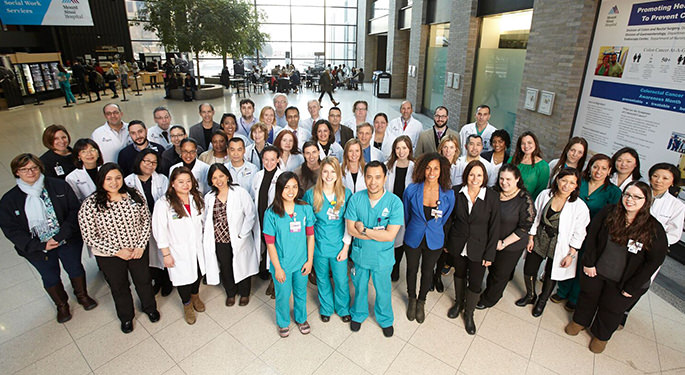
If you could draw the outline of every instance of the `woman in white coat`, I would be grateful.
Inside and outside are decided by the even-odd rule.
[[[133,168],[133,173],[126,177],[124,181],[126,185],[137,190],[145,199],[147,205],[150,212],[153,213],[155,202],[162,197],[163,197],[168,187],[168,177],[156,172],[160,162],[158,154],[153,149],[145,149],[136,155]],[[150,272],[154,285],[154,293],[156,294],[161,290],[163,296],[168,296],[171,292],[173,288],[167,271],[164,265],[163,255],[159,249],[155,240],[151,237],[148,244],[149,252],[149,262]]]
[[[103,163],[103,159],[99,147],[96,142],[88,138],[84,138],[78,140],[75,144],[72,153],[77,168],[71,172],[66,176],[65,180],[70,186],[75,193],[79,201],[82,202],[97,189],[95,183],[97,179],[97,174],[100,167]]]
[[[565,280],[575,277],[578,259],[577,254],[583,243],[586,233],[586,228],[590,221],[589,210],[582,199],[578,199],[580,184],[580,173],[575,168],[565,168],[560,170],[553,180],[552,187],[541,192],[535,201],[536,217],[529,233],[529,240],[526,249],[527,253],[524,265],[524,278],[526,289],[526,296],[516,301],[516,305],[521,307],[531,304],[535,304],[532,313],[533,317],[539,317],[543,312],[547,301],[556,285],[556,281]],[[546,258],[545,277],[540,295],[537,297],[535,291],[535,277],[541,264]]]
[[[412,182],[412,178],[414,167],[413,154],[411,140],[409,136],[403,135],[396,138],[392,145],[392,151],[387,163],[388,171],[385,186],[385,190],[393,193],[401,199],[403,198],[405,188]],[[399,266],[404,253],[403,249],[405,226],[402,225],[396,236],[394,245],[395,257],[395,263],[391,275],[391,281],[399,281]]]
[[[317,121],[312,128],[312,139],[316,140],[316,143],[319,149],[319,155],[321,160],[328,156],[336,157],[338,160],[342,160],[343,152],[343,148],[335,140],[335,139],[331,124],[326,120],[322,119]]]
[[[251,276],[259,272],[259,254],[255,248],[252,234],[252,230],[257,217],[256,208],[248,192],[238,185],[233,183],[230,173],[223,164],[214,164],[209,168],[208,179],[211,190],[205,197],[205,205],[206,209],[203,242],[205,253],[215,253],[217,258],[220,271],[220,277],[227,294],[226,306],[233,306],[236,301],[236,294],[240,294],[239,306],[246,306],[249,302],[251,286]]]
[[[273,145],[280,149],[281,153],[279,164],[279,166],[282,171],[293,171],[304,162],[304,158],[301,154],[298,148],[298,141],[296,135],[292,132],[288,131],[288,132],[281,131],[277,136]]]
[[[183,166],[191,170],[194,177],[198,183],[199,194],[205,194],[209,189],[207,182],[207,173],[209,169],[209,165],[197,159],[197,142],[191,138],[187,138],[182,140],[180,144],[182,161],[172,166],[169,171],[170,175],[176,168]]]
[[[374,132],[372,137],[373,147],[381,151],[383,155],[383,160],[389,160],[393,151],[393,146],[396,136],[387,131],[388,121],[387,115],[381,112],[375,115],[373,123]]]
[[[253,231],[254,238],[254,242],[260,256],[259,275],[262,280],[270,280],[271,276],[267,268],[267,251],[266,244],[262,235],[262,231],[264,216],[267,209],[271,204],[275,196],[275,184],[278,177],[282,172],[278,167],[278,163],[280,155],[280,150],[274,146],[266,146],[262,152],[262,163],[264,168],[256,173],[252,183],[252,195],[257,210],[258,220],[255,220]],[[272,280],[266,290],[266,294],[275,299],[273,283]]]
[[[353,138],[346,143],[343,154],[342,168],[343,172],[343,183],[345,187],[351,190],[353,194],[366,189],[366,186],[363,172],[365,164],[362,154],[362,147],[361,143],[358,139]]]
[[[164,264],[169,270],[169,275],[173,284],[177,289],[183,304],[185,321],[189,324],[194,324],[196,320],[195,311],[201,312],[205,310],[204,304],[199,297],[199,286],[204,274],[207,273],[207,284],[216,285],[219,281],[218,268],[215,254],[204,253],[202,241],[204,201],[198,189],[198,184],[189,168],[182,166],[172,170],[169,181],[169,187],[164,197],[156,202],[152,220],[153,235],[163,255]]]

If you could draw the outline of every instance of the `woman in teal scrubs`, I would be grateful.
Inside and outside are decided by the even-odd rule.
[[[349,281],[347,271],[347,262],[349,246],[351,242],[351,238],[345,227],[344,216],[348,201],[352,195],[351,190],[344,188],[339,161],[334,157],[326,157],[321,162],[321,172],[314,187],[310,188],[304,195],[303,200],[312,206],[316,220],[314,225],[315,239],[314,265],[317,281],[318,293],[320,304],[320,317],[323,322],[328,322],[331,315],[335,312],[340,316],[343,322],[348,322],[352,319],[349,312],[350,306],[350,300]],[[328,274],[332,273],[334,284],[334,291]]]
[[[611,158],[603,154],[596,154],[590,160],[587,167],[583,173],[581,180],[579,197],[585,202],[588,207],[591,219],[603,208],[607,205],[617,204],[621,196],[621,191],[617,186],[612,184],[610,180],[611,170]],[[582,262],[578,262],[578,270],[575,278],[560,281],[557,286],[557,292],[549,298],[552,302],[557,303],[567,300],[565,307],[566,311],[574,311],[577,303],[580,290],[579,277],[582,265]],[[582,247],[579,253],[579,260],[583,253]]]
[[[289,334],[290,315],[289,302],[292,293],[294,304],[294,313],[295,321],[301,333],[307,335],[310,331],[310,327],[307,321],[306,296],[307,290],[307,276],[311,271],[313,265],[314,245],[314,227],[315,218],[311,207],[297,197],[299,188],[299,182],[297,176],[291,172],[285,172],[278,177],[276,184],[275,198],[271,206],[265,211],[263,232],[270,261],[270,270],[274,280],[275,294],[275,308],[279,335],[286,338]]]

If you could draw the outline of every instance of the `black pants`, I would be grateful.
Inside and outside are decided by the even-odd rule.
[[[237,294],[246,297],[250,295],[251,285],[251,276],[246,278],[235,284],[233,269],[233,250],[230,243],[216,243],[216,255],[218,260],[220,271],[221,280],[226,291],[228,297],[233,297]]]
[[[333,102],[335,101],[332,95],[332,92],[329,90],[326,91],[322,90],[320,96],[318,100],[321,101],[325,93],[326,95],[326,92],[329,96],[332,103]]]
[[[96,260],[100,268],[104,274],[107,282],[110,286],[117,313],[119,320],[123,322],[132,320],[135,316],[134,309],[133,300],[129,286],[129,273],[130,273],[144,312],[149,313],[156,311],[157,307],[153,292],[153,288],[149,271],[149,254],[146,250],[140,259],[132,259],[127,261],[115,256],[107,257],[96,256]]]
[[[458,256],[453,256],[453,261],[455,270],[454,275],[456,278],[467,279],[467,288],[474,293],[480,293],[482,288],[482,282],[486,268],[482,265],[482,261],[478,261],[476,262],[472,261],[466,256],[456,255]]]
[[[591,333],[600,340],[607,342],[623,320],[624,312],[636,302],[643,294],[626,297],[621,294],[621,290],[617,282],[604,278],[599,275],[591,278],[583,273],[580,276],[580,293],[576,309],[572,321],[589,328],[591,323]]]
[[[538,273],[540,265],[545,258],[541,256],[534,252],[531,252],[526,255],[526,258],[524,264],[524,275],[536,277]],[[551,277],[552,267],[553,263],[553,259],[548,259],[545,266],[545,277]]]
[[[203,278],[199,265],[197,270],[198,278],[194,283],[178,286],[177,285],[177,290],[183,304],[189,303],[192,294],[199,294],[199,287],[201,282]]]
[[[155,267],[150,267],[150,271],[152,279],[154,282],[155,286],[159,287],[167,285],[171,285],[171,281],[168,272],[167,268],[160,269]]]
[[[416,288],[417,276],[419,268],[419,262],[421,259],[421,278],[418,299],[425,301],[433,279],[435,265],[443,249],[432,250],[427,247],[425,236],[418,248],[412,248],[409,246],[405,246],[407,265],[406,277],[408,297],[411,299],[416,298]]]
[[[481,297],[481,302],[487,307],[492,307],[500,300],[513,272],[522,254],[523,249],[519,250],[507,251],[497,251],[494,262],[492,264],[489,268],[489,273],[487,277],[486,288]]]
[[[116,88],[116,81],[110,81],[109,83],[109,87],[113,94],[113,96],[115,96],[117,95]]]

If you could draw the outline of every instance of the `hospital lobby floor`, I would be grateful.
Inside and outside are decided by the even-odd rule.
[[[200,285],[200,296],[206,304],[206,312],[198,313],[197,322],[192,326],[185,323],[179,297],[175,291],[167,297],[156,296],[162,320],[154,324],[138,309],[133,333],[121,334],[110,291],[92,258],[82,255],[90,293],[100,304],[95,310],[84,311],[71,292],[68,277],[63,273],[63,281],[69,294],[73,318],[63,325],[55,322],[55,308],[42,286],[39,275],[27,261],[17,255],[10,242],[0,235],[0,374],[298,374],[623,374],[685,374],[685,315],[650,290],[630,313],[626,327],[614,334],[603,354],[595,355],[588,350],[590,336],[585,330],[575,337],[565,335],[564,328],[572,316],[560,304],[548,303],[542,318],[531,317],[531,306],[519,308],[513,302],[523,295],[522,260],[502,299],[494,308],[475,311],[477,333],[471,337],[464,331],[462,316],[453,320],[446,317],[454,297],[451,274],[443,277],[445,293],[430,292],[426,302],[426,319],[423,325],[405,318],[407,296],[403,270],[399,282],[393,284],[394,336],[386,339],[374,320],[373,309],[374,290],[369,287],[371,314],[358,333],[353,333],[336,315],[326,324],[319,319],[316,286],[308,285],[307,305],[311,334],[303,336],[292,323],[290,337],[280,339],[276,331],[274,301],[265,295],[266,282],[254,277],[250,305],[225,307],[225,291],[219,286]],[[44,127],[54,123],[66,125],[73,143],[76,139],[90,136],[92,130],[104,123],[102,107],[110,99],[104,98],[95,104],[79,101],[74,108],[62,108],[63,98],[48,100],[41,107],[28,104],[16,109],[0,111],[0,175],[0,192],[4,193],[15,185],[9,166],[10,160],[21,152],[44,153],[41,137]],[[129,102],[115,101],[122,106],[124,122],[139,118],[152,127],[152,108],[161,105],[169,107],[174,123],[189,126],[199,122],[198,103],[163,100],[164,90],[144,90],[142,97],[128,93]],[[400,99],[378,99],[372,95],[370,84],[366,84],[365,91],[338,90],[333,96],[342,103],[343,121],[352,117],[352,103],[360,98],[369,102],[369,115],[384,111],[391,119],[399,116]],[[239,97],[228,89],[223,97],[208,101],[215,106],[217,122],[224,112],[239,113]],[[319,95],[305,89],[302,93],[288,95],[291,104],[298,106],[302,118],[307,118],[306,101]],[[271,94],[253,94],[257,110],[271,102]],[[326,96],[322,113],[326,113],[331,104]],[[417,115],[427,127],[432,120]]]

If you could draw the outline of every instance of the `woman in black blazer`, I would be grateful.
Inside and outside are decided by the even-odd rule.
[[[622,321],[624,311],[637,301],[644,293],[651,280],[652,276],[664,262],[668,247],[667,238],[663,227],[650,213],[652,197],[651,190],[645,182],[633,181],[626,186],[619,204],[605,207],[592,220],[584,243],[585,251],[582,258],[583,266],[583,273],[580,277],[580,293],[573,319],[564,329],[567,334],[574,336],[589,326],[593,337],[588,348],[595,353],[601,353],[614,332]]]
[[[456,201],[456,206],[451,216],[451,224],[448,236],[448,250],[454,261],[455,304],[448,310],[448,318],[455,319],[463,309],[463,316],[466,330],[468,334],[474,335],[476,330],[473,314],[480,295],[482,282],[486,268],[494,261],[499,234],[500,218],[500,209],[499,194],[487,187],[487,171],[482,162],[476,160],[468,163],[464,170],[464,182],[460,185],[453,187]]]
[[[17,253],[28,260],[40,274],[46,291],[57,306],[57,322],[64,323],[72,318],[67,301],[68,297],[61,280],[60,261],[69,276],[79,304],[83,305],[85,310],[91,310],[98,304],[87,294],[85,272],[81,262],[82,241],[77,220],[77,215],[80,204],[75,194],[65,181],[55,178],[45,177],[43,164],[35,155],[26,153],[13,158],[10,165],[12,173],[16,179],[17,185],[7,192],[0,201],[0,227],[7,238],[12,242]]]

